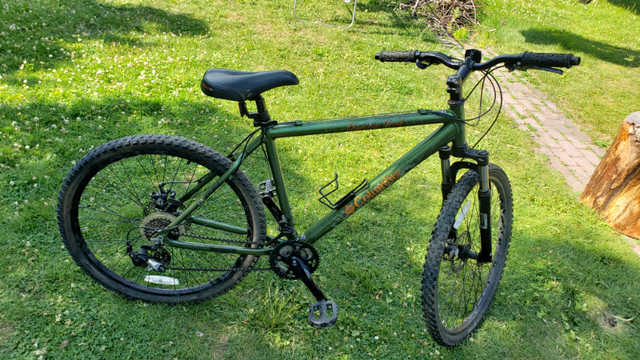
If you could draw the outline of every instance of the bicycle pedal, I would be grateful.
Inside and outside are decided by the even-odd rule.
[[[338,314],[338,308],[336,303],[332,301],[321,300],[321,301],[310,306],[309,315],[309,324],[316,328],[326,328],[331,326],[335,324],[337,320]]]

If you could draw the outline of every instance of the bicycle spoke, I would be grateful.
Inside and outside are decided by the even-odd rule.
[[[123,182],[123,186],[129,185],[131,186],[131,190],[130,191],[133,196],[135,196],[135,200],[143,209],[145,205],[140,198],[138,192],[136,191],[136,187],[131,178],[131,176],[130,171],[126,168],[124,160],[123,162],[119,162],[120,165],[128,181],[127,182]]]
[[[133,195],[138,199],[135,199],[132,197],[121,191],[119,187],[114,185],[111,181],[104,179],[108,184],[106,185],[114,189],[116,193],[119,193],[123,195],[123,197],[128,199],[137,204],[142,208],[146,207],[145,206],[141,201],[135,192],[135,187],[133,193]],[[115,176],[118,181],[122,183],[122,181],[119,176],[111,167],[107,167],[105,170],[110,172]],[[123,183],[123,188],[129,190],[126,192],[130,193],[131,189],[126,188],[126,184]]]

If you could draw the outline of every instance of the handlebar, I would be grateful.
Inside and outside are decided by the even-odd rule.
[[[527,52],[515,55],[501,55],[489,60],[485,62],[476,62],[472,61],[468,64],[468,60],[462,61],[455,60],[449,56],[439,52],[425,52],[410,50],[412,51],[383,51],[375,55],[376,60],[383,62],[420,62],[430,64],[442,64],[450,68],[458,70],[465,64],[472,70],[485,70],[493,67],[499,64],[505,64],[510,70],[520,67],[538,67],[542,68],[559,67],[569,68],[580,64],[580,57],[577,57],[572,54],[546,53],[535,53]]]
[[[545,53],[534,53],[526,52],[522,55],[521,66],[525,67],[529,67],[533,66],[538,67],[559,67],[570,68],[575,65],[575,66],[579,65],[581,60],[580,57],[573,56],[573,54]]]
[[[415,50],[410,50],[408,51],[383,51],[375,55],[375,59],[384,62],[415,62],[417,59],[417,54],[422,52]]]

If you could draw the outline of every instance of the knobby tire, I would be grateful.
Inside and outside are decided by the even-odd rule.
[[[205,252],[166,246],[159,252],[149,251],[158,258],[169,259],[165,273],[134,265],[129,255],[128,246],[137,252],[143,244],[150,245],[156,231],[165,226],[190,204],[189,199],[170,212],[164,212],[150,195],[160,193],[159,186],[177,193],[170,197],[178,199],[208,173],[223,174],[232,164],[230,160],[206,146],[184,138],[164,135],[137,135],[112,141],[93,150],[77,163],[62,185],[58,201],[58,225],[66,248],[77,264],[89,275],[105,287],[126,297],[152,302],[173,303],[194,303],[203,301],[225,293],[241,281],[256,263],[258,256]],[[202,205],[192,215],[229,224],[246,230],[246,234],[238,234],[199,225],[188,220],[167,235],[184,241],[210,243],[258,248],[263,246],[266,228],[264,210],[254,187],[244,173],[238,171],[228,180]]]
[[[423,314],[431,337],[438,343],[445,346],[455,346],[463,342],[481,323],[498,286],[505,265],[512,228],[512,214],[513,210],[511,186],[505,172],[494,164],[490,164],[489,173],[491,194],[492,262],[480,263],[470,257],[464,257],[464,253],[470,254],[480,252],[480,231],[478,201],[479,174],[472,170],[466,172],[455,185],[445,200],[433,230],[424,263],[422,285],[422,296]],[[455,220],[460,218],[458,230],[454,229]]]

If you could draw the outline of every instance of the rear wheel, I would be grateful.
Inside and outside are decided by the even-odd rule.
[[[99,147],[83,158],[74,168],[63,183],[58,202],[58,224],[65,246],[78,265],[88,274],[107,288],[128,297],[147,301],[173,303],[202,301],[224,293],[241,281],[258,259],[254,256],[198,251],[166,246],[152,248],[152,242],[158,231],[164,229],[199,196],[195,195],[188,200],[180,200],[183,195],[194,188],[208,174],[222,175],[231,165],[231,161],[206,146],[183,138],[161,135],[140,135],[115,140]],[[192,242],[241,246],[249,248],[262,248],[265,232],[265,218],[263,209],[253,185],[243,173],[238,171],[182,223],[167,234],[169,238]],[[227,226],[208,226],[200,219],[208,219]],[[155,266],[149,266],[147,256]]]
[[[512,226],[512,195],[509,181],[505,173],[498,166],[491,164],[489,168],[491,195],[491,203],[492,257],[491,262],[479,262],[475,260],[480,250],[480,219],[478,199],[479,175],[474,171],[469,171],[463,175],[451,191],[444,203],[433,230],[427,253],[423,271],[422,295],[423,312],[431,337],[441,345],[454,346],[464,341],[480,324],[494,295],[504,268],[508,250]]]

